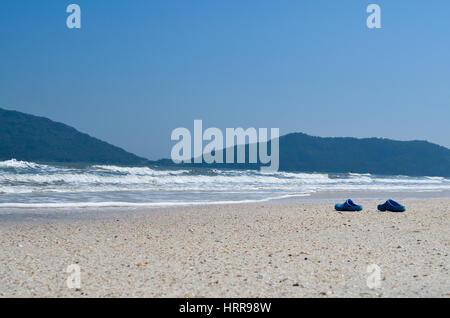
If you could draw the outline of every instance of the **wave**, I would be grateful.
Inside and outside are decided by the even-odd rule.
[[[443,177],[435,177],[427,176],[424,178],[431,180],[437,180],[442,181],[447,180]]]
[[[0,161],[0,169],[41,169],[47,167],[46,165],[43,165],[32,162],[23,161],[19,161],[15,159],[11,159],[4,161]]]
[[[109,165],[95,165],[91,168],[121,173],[136,175],[143,175],[143,176],[147,175],[151,176],[172,175],[176,175],[185,174],[191,172],[188,170],[155,170],[148,167],[124,167]]]
[[[368,173],[348,173],[348,175],[353,176],[372,176],[372,174]]]
[[[237,174],[233,176],[215,175],[174,175],[166,173],[159,176],[131,174],[121,175],[105,175],[94,173],[69,173],[35,174],[27,173],[19,174],[7,173],[5,174],[0,174],[0,186],[11,185],[36,187],[40,186],[45,187],[57,186],[58,187],[81,187],[122,186],[126,187],[143,186],[150,189],[151,188],[160,186],[165,187],[173,186],[194,185],[216,187],[224,187],[233,186],[239,188],[239,186],[250,186],[262,188],[275,187],[281,186],[288,187],[296,186],[346,184],[369,184],[374,182],[374,180],[368,179],[333,179],[325,177],[318,177],[314,176],[290,178],[283,178],[275,176],[245,175]],[[402,181],[391,181],[394,183],[402,183]],[[437,183],[433,181],[431,183]]]
[[[112,208],[117,207],[162,207],[179,206],[202,205],[216,205],[231,204],[254,203],[259,203],[296,197],[308,196],[305,194],[293,194],[291,195],[286,195],[270,197],[259,199],[232,200],[212,201],[204,202],[200,201],[164,202],[91,202],[76,202],[54,203],[0,203],[0,208],[28,208],[32,209],[39,208],[91,208],[108,207]]]
[[[450,191],[450,180],[442,177],[381,176],[368,174],[351,173],[335,174],[295,172],[263,172],[255,170],[232,170],[203,168],[181,169],[177,167],[128,167],[112,165],[96,165],[81,167],[47,165],[12,159],[0,162],[0,204],[10,207],[13,201],[19,204],[53,204],[52,208],[59,204],[82,204],[86,205],[103,203],[148,205],[175,203],[189,204],[190,201],[219,202],[235,199],[261,200],[278,195],[307,195],[315,192],[334,191],[393,191],[416,192],[433,191],[437,192]]]

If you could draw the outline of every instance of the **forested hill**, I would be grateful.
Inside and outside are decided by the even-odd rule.
[[[137,156],[122,149],[80,132],[69,126],[43,117],[39,117],[15,111],[11,111],[0,108],[0,160],[8,160],[13,158],[20,160],[38,162],[91,163],[131,165],[140,165],[147,164],[148,160]]]
[[[362,139],[345,137],[316,137],[301,133],[292,133],[279,137],[279,170],[284,171],[339,173],[366,173],[386,175],[431,176],[437,176],[450,177],[450,152],[448,148],[424,141],[399,141],[381,138],[366,138]],[[261,164],[203,164],[188,164],[184,166],[205,166],[221,168],[246,169],[257,169]],[[248,145],[245,146],[246,160],[248,163]],[[237,159],[237,147],[234,147],[235,163]],[[168,164],[170,160],[161,160],[160,164]],[[272,148],[269,142],[268,149]],[[225,162],[225,149],[223,160]]]
[[[424,141],[399,141],[381,138],[366,138],[362,139],[352,138],[328,138],[314,137],[301,133],[294,133],[280,137],[280,170],[288,170],[330,172],[349,172],[396,175],[425,176],[450,176],[450,152],[448,148]]]

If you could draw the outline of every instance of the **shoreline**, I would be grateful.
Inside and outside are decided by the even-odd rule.
[[[404,201],[444,199],[450,199],[450,191],[442,190],[444,191],[423,191],[419,192],[415,191],[408,192],[400,191],[324,191],[305,194],[301,193],[297,194],[289,194],[276,197],[271,197],[262,199],[235,201],[216,201],[206,202],[202,201],[196,202],[150,202],[146,203],[132,202],[90,202],[56,203],[0,203],[0,216],[11,213],[10,211],[18,212],[36,210],[41,212],[56,210],[60,211],[77,210],[81,210],[86,211],[102,209],[106,210],[117,209],[148,209],[153,210],[157,209],[182,208],[208,206],[235,205],[258,204],[309,203],[339,203],[346,200],[347,198],[351,198],[355,201],[360,201],[373,202],[378,201],[382,203],[389,198]]]
[[[277,203],[201,206],[149,209],[117,209],[90,211],[94,213],[57,212],[31,213],[19,219],[9,218],[12,214],[0,214],[0,297],[402,297],[450,297],[449,254],[450,250],[450,199],[435,199],[426,201],[408,200],[406,213],[377,212],[375,202],[363,202],[364,212],[335,212],[331,203]],[[70,264],[78,264],[81,269],[81,288],[77,290],[66,288],[68,274],[64,271]],[[381,270],[381,286],[378,290],[367,287],[367,266],[377,264]]]

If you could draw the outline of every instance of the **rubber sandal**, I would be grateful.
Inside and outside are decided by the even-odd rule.
[[[360,205],[358,205],[354,203],[351,199],[347,199],[343,204],[339,204],[339,203],[335,205],[335,209],[338,211],[360,211],[364,208]]]
[[[405,206],[402,205],[391,199],[389,199],[383,204],[378,205],[378,210],[381,211],[402,212],[403,212],[406,210]]]

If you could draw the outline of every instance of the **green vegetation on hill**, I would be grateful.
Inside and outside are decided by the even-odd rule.
[[[46,118],[26,114],[15,111],[4,110],[0,108],[0,160],[7,160],[13,158],[20,160],[39,162],[86,163],[112,164],[131,165],[140,165],[147,164],[148,160],[137,156],[119,148],[80,132],[73,128],[64,124],[52,121]]]
[[[388,139],[374,138],[359,139],[355,138],[329,138],[313,137],[298,132],[280,137],[280,170],[288,170],[328,172],[350,172],[395,175],[426,176],[450,176],[450,150],[444,147],[424,141],[397,141]]]
[[[350,172],[389,175],[430,176],[450,177],[450,150],[444,147],[424,141],[400,141],[378,138],[367,138],[363,139],[353,138],[329,138],[315,137],[300,133],[293,133],[279,137],[279,150],[280,160],[279,171],[293,171],[335,173],[345,173]],[[189,164],[184,166],[195,166],[202,165],[219,168],[246,169],[257,169],[261,164],[215,164],[211,165],[203,163],[204,164]],[[248,145],[245,146],[246,158],[248,163]],[[234,150],[236,163],[237,155],[237,146]],[[223,161],[225,161],[225,149]],[[272,148],[269,143],[268,149]]]

